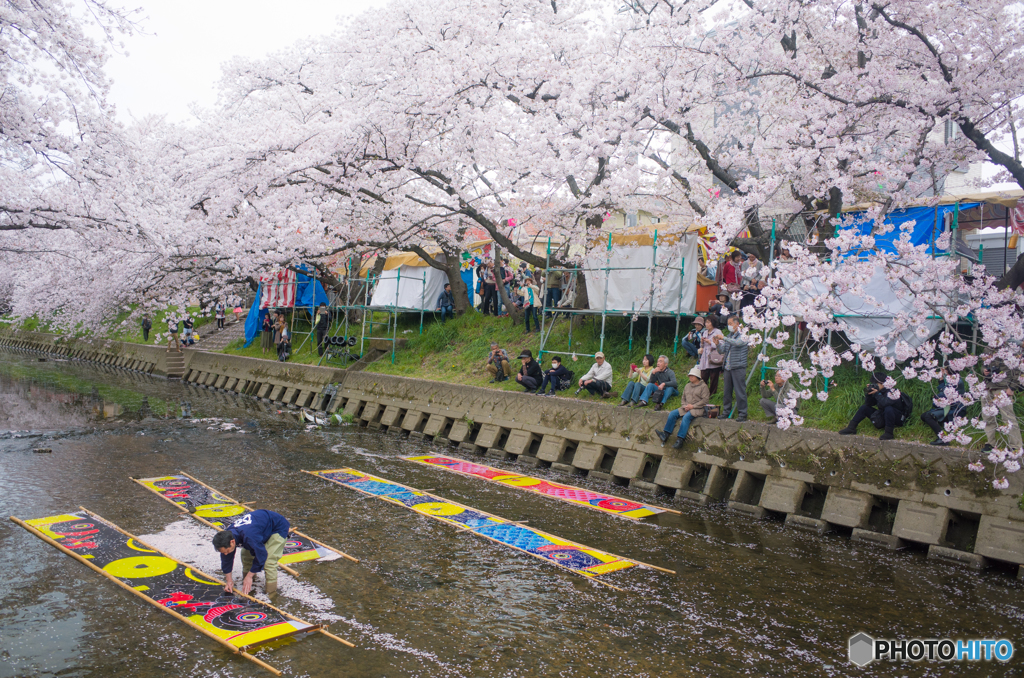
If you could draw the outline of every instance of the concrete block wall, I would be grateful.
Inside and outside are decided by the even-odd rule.
[[[893,548],[909,543],[928,548],[929,557],[978,568],[991,560],[1024,565],[1024,513],[1018,503],[1024,488],[1020,474],[1009,474],[1010,489],[994,491],[987,479],[968,471],[962,450],[800,429],[783,430],[751,422],[697,419],[680,451],[661,445],[654,432],[663,428],[667,414],[569,398],[540,398],[535,395],[187,350],[184,382],[262,399],[280,405],[342,412],[363,426],[431,440],[469,453],[553,468],[619,486],[628,486],[657,495],[670,495],[704,504],[723,501],[729,509],[756,519],[775,516],[792,528],[819,533],[832,530],[847,531],[854,540]],[[163,348],[103,341],[72,340],[38,333],[8,332],[0,336],[0,346],[36,351],[156,374],[166,374]],[[331,384],[338,384],[336,394],[329,394]]]
[[[621,486],[627,485],[657,495],[672,495],[700,503],[725,502],[728,508],[753,518],[778,517],[790,528],[821,534],[839,529],[857,540],[892,548],[912,542],[929,549],[929,557],[974,567],[991,560],[1024,565],[1024,513],[1017,504],[1024,487],[1016,476],[1007,492],[994,491],[986,480],[966,470],[962,451],[903,442],[882,443],[876,439],[804,429],[783,430],[751,422],[698,419],[681,451],[661,445],[654,432],[664,426],[666,414],[567,398],[553,398],[360,372],[346,374],[338,393],[340,407],[366,424],[400,431],[466,452],[553,468]]]

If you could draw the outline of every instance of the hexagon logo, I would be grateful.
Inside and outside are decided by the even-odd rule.
[[[849,639],[848,657],[851,662],[857,666],[862,667],[870,663],[873,659],[874,639],[865,633],[860,632]]]

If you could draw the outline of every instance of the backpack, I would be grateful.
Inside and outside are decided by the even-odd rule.
[[[567,375],[561,378],[558,388],[558,390],[565,390],[570,388],[575,382],[575,375],[573,371],[568,371]]]

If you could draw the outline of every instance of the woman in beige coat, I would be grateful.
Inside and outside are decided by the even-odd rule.
[[[680,408],[670,413],[663,431],[658,431],[657,435],[664,445],[675,428],[677,420],[682,419],[679,430],[677,439],[673,447],[677,449],[681,447],[694,418],[703,416],[705,407],[709,402],[711,393],[709,387],[701,378],[701,371],[699,367],[693,367],[688,374],[689,383],[684,387],[681,395],[682,403]]]

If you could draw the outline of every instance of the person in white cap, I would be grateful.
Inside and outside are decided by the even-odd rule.
[[[588,372],[579,380],[580,389],[576,392],[585,388],[592,394],[599,395],[604,398],[609,397],[612,384],[613,372],[612,367],[605,359],[604,352],[598,351],[595,355],[595,362]]]
[[[677,449],[682,447],[683,443],[694,418],[703,416],[705,407],[710,399],[710,388],[702,381],[700,367],[694,367],[689,371],[688,376],[689,383],[684,387],[681,397],[682,401],[681,407],[669,413],[664,430],[656,432],[659,438],[665,444],[674,429],[677,421],[681,418],[680,426],[677,439],[673,447]]]

